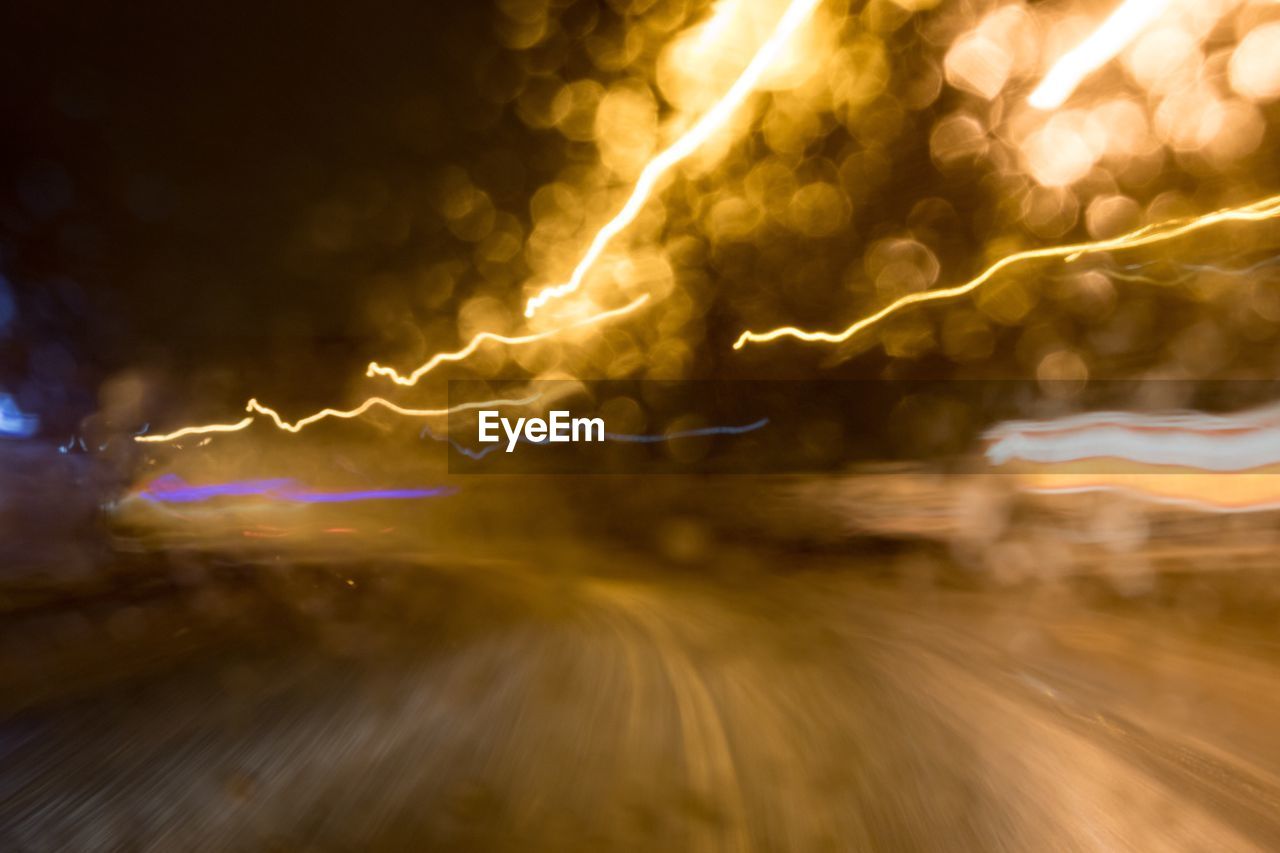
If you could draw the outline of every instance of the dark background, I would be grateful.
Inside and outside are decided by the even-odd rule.
[[[70,427],[93,406],[98,383],[117,370],[139,367],[179,388],[194,375],[216,407],[251,392],[301,402],[327,399],[378,342],[367,340],[355,317],[370,277],[449,253],[448,236],[428,204],[421,203],[440,165],[464,156],[474,163],[514,143],[523,128],[478,95],[479,73],[496,57],[490,4],[395,2],[373,4],[273,3],[181,4],[146,2],[117,7],[80,3],[22,2],[0,14],[6,45],[0,59],[6,132],[0,135],[0,268],[18,312],[0,346],[0,387],[17,394],[25,409],[41,412],[48,430]],[[521,171],[509,169],[487,188],[503,192],[499,206],[528,192]]]

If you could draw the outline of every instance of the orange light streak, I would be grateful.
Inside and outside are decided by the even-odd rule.
[[[142,435],[133,437],[135,441],[148,443],[169,442],[190,435],[212,433],[226,433],[239,431],[249,426],[255,420],[251,415],[234,424],[213,424],[197,426],[188,426],[169,433],[152,435]]]
[[[757,87],[767,70],[777,62],[789,40],[810,17],[821,0],[792,0],[773,30],[743,71],[721,98],[691,127],[673,143],[650,160],[641,172],[631,193],[621,210],[598,231],[566,282],[545,287],[526,302],[525,317],[532,317],[546,302],[561,298],[580,289],[587,274],[613,239],[634,221],[652,195],[659,181],[677,165],[697,151],[719,130],[723,127]]]
[[[385,408],[397,414],[408,417],[435,417],[468,410],[506,405],[527,405],[537,400],[542,395],[538,394],[522,399],[504,399],[467,403],[448,408],[438,409],[416,409],[406,408],[380,397],[370,397],[354,409],[342,410],[326,408],[292,423],[287,422],[274,410],[261,404],[255,399],[250,399],[246,409],[270,417],[278,429],[297,434],[304,428],[328,417],[344,419],[356,418],[375,407]]]
[[[1107,19],[1082,42],[1059,59],[1028,98],[1028,102],[1038,110],[1052,110],[1063,104],[1086,77],[1110,61],[1169,7],[1171,0],[1124,0]]]
[[[645,294],[630,303],[619,308],[596,314],[572,324],[545,331],[518,336],[507,336],[489,332],[482,332],[475,335],[467,345],[457,351],[437,354],[407,376],[400,375],[394,368],[381,365],[376,362],[370,363],[366,371],[366,377],[382,376],[387,377],[397,384],[405,386],[413,386],[425,375],[443,363],[460,361],[470,356],[485,342],[490,341],[510,346],[520,346],[548,339],[572,330],[601,323],[633,312],[649,300],[650,294]]]
[[[784,337],[795,338],[806,342],[841,343],[903,309],[911,306],[954,299],[977,290],[1004,269],[1030,260],[1059,258],[1069,263],[1088,253],[1125,250],[1163,242],[1221,223],[1263,221],[1280,216],[1280,194],[1239,207],[1227,208],[1196,217],[1185,217],[1147,226],[1114,238],[1017,252],[995,262],[976,277],[956,286],[909,294],[898,299],[876,312],[855,322],[840,332],[808,331],[791,326],[781,327],[765,332],[744,331],[733,346],[736,351],[749,343],[765,343]]]
[[[381,407],[400,415],[408,417],[429,417],[442,416],[458,412],[488,407],[528,405],[540,399],[541,393],[519,399],[500,399],[460,404],[452,407],[439,409],[413,409],[404,407],[382,398],[376,397],[369,398],[353,409],[343,410],[327,408],[291,423],[283,419],[277,411],[251,398],[245,409],[268,417],[278,429],[295,434],[318,421],[328,418],[351,419],[359,416],[375,407]],[[148,436],[136,436],[135,441],[156,442],[167,442],[195,434],[236,432],[245,429],[256,419],[251,415],[232,425],[218,424],[186,427],[171,433]]]

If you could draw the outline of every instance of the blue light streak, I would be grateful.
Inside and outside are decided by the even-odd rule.
[[[655,443],[668,442],[679,439],[720,435],[741,435],[761,429],[768,425],[770,419],[766,417],[747,425],[714,426],[660,434],[642,434],[604,433],[605,440],[626,443]],[[501,441],[481,450],[474,450],[456,441],[451,437],[438,435],[425,425],[419,436],[439,442],[447,442],[454,450],[471,459],[478,461],[504,446]],[[545,444],[547,441],[530,441],[521,437],[517,443]]]
[[[27,414],[20,409],[12,395],[5,393],[0,393],[0,436],[4,436],[20,438],[28,438],[34,435],[39,425],[39,419],[35,415]]]

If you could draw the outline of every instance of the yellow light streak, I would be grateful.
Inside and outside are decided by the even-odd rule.
[[[1172,0],[1124,0],[1107,19],[1082,42],[1059,59],[1028,98],[1030,105],[1041,110],[1052,110],[1062,105],[1085,78],[1111,60],[1168,8]]]
[[[524,314],[528,318],[549,301],[561,298],[580,289],[589,271],[612,240],[636,219],[661,179],[677,165],[695,152],[723,127],[757,87],[767,70],[777,62],[789,40],[804,22],[808,20],[821,0],[792,0],[768,38],[761,46],[743,71],[721,98],[691,127],[671,145],[655,156],[643,169],[622,209],[598,231],[566,282],[546,287],[528,300]]]
[[[158,442],[169,442],[190,435],[213,433],[226,433],[239,431],[250,425],[255,420],[251,415],[234,424],[214,424],[185,427],[169,433],[162,434],[134,436],[134,441],[151,443]]]
[[[291,423],[287,421],[275,410],[251,398],[245,409],[268,417],[278,429],[295,434],[318,421],[328,418],[350,419],[358,417],[374,407],[380,407],[406,417],[432,417],[488,407],[529,405],[538,400],[542,394],[535,394],[521,399],[498,399],[466,403],[447,408],[427,409],[414,409],[404,407],[380,397],[369,398],[355,408],[347,410],[324,409]],[[251,415],[235,424],[218,424],[186,427],[170,433],[135,437],[135,441],[146,442],[169,442],[189,435],[234,432],[244,429],[254,422],[255,416]]]
[[[483,342],[490,341],[516,346],[548,339],[571,330],[596,324],[625,315],[639,308],[649,300],[650,294],[644,294],[627,305],[592,315],[575,323],[542,332],[521,336],[505,336],[487,332],[478,333],[462,350],[438,354],[408,376],[401,376],[394,368],[382,366],[374,362],[367,367],[366,376],[378,375],[387,376],[399,385],[412,386],[423,376],[442,363],[459,361],[471,355]],[[450,409],[428,410],[406,408],[380,397],[370,397],[351,410],[324,409],[291,424],[283,419],[276,411],[251,398],[245,410],[268,416],[280,430],[296,433],[315,422],[330,417],[346,419],[357,417],[376,406],[407,417],[426,417],[490,405],[522,405],[533,401],[536,397],[520,400],[497,400],[465,404]],[[234,424],[215,424],[188,426],[170,433],[134,437],[135,441],[153,443],[168,442],[191,435],[238,432],[249,426],[256,419],[251,415]]]
[[[1280,217],[1280,194],[1239,207],[1226,208],[1196,217],[1186,217],[1155,224],[1109,239],[1018,252],[1001,258],[973,279],[952,287],[913,293],[898,299],[876,312],[855,322],[840,332],[806,331],[789,325],[763,333],[744,331],[732,347],[736,350],[748,343],[765,343],[784,337],[791,337],[807,342],[840,343],[905,308],[915,305],[953,299],[973,292],[1006,268],[1030,260],[1060,258],[1069,263],[1088,253],[1125,250],[1167,241],[1224,222],[1254,222]]]
[[[599,313],[569,325],[545,331],[518,336],[507,336],[489,332],[482,332],[475,335],[467,345],[457,351],[438,354],[406,376],[401,375],[392,367],[384,366],[374,362],[370,363],[366,371],[367,377],[386,376],[398,385],[413,386],[425,375],[443,363],[460,361],[470,356],[485,342],[490,341],[510,346],[520,346],[548,339],[568,331],[601,323],[631,313],[649,300],[650,294],[645,294],[630,303],[619,308]]]
[[[441,416],[462,411],[505,405],[527,405],[538,399],[542,395],[535,395],[522,399],[504,399],[467,403],[448,408],[438,409],[416,409],[406,408],[380,397],[372,397],[367,399],[357,407],[348,410],[324,409],[291,423],[284,420],[275,410],[261,404],[255,399],[251,399],[247,405],[246,409],[269,417],[279,429],[296,434],[306,427],[326,418],[350,419],[358,417],[374,407],[382,407],[405,417],[428,417]]]

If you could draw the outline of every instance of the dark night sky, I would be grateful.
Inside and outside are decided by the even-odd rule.
[[[0,268],[18,299],[19,317],[4,348],[2,383],[33,395],[32,374],[44,379],[44,408],[59,408],[46,386],[62,384],[69,390],[63,406],[82,409],[103,376],[135,365],[172,375],[222,369],[229,384],[291,382],[298,368],[276,380],[274,371],[301,349],[319,375],[349,372],[369,353],[351,319],[368,277],[448,250],[441,227],[420,200],[441,164],[474,158],[522,129],[477,93],[479,77],[496,55],[489,4],[400,2],[367,4],[267,3],[183,4],[147,2],[115,7],[83,3],[21,2],[0,13],[7,48],[0,56],[7,132],[0,139]],[[305,236],[325,228],[334,208],[391,199],[401,206],[392,241],[335,238],[336,248],[319,252]],[[526,191],[518,177],[500,189],[517,202]],[[266,346],[269,351],[261,364],[247,355]]]

